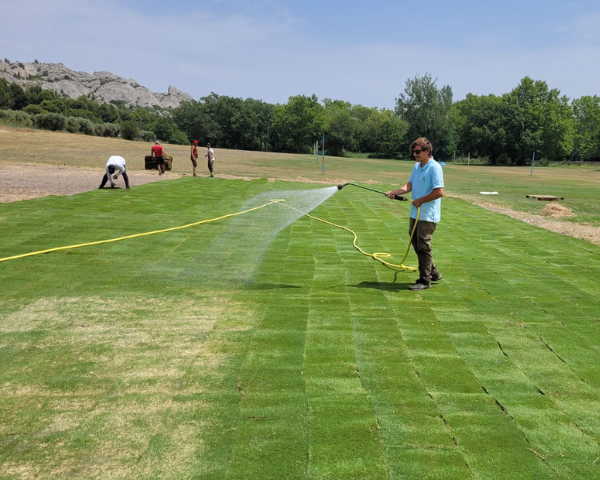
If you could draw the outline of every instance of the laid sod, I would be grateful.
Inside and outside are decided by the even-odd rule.
[[[281,229],[283,206],[273,205],[235,218],[163,234],[0,262],[0,478],[54,478],[399,479],[403,478],[484,479],[600,478],[600,331],[597,246],[540,229],[453,198],[446,198],[434,243],[435,258],[445,278],[426,292],[408,291],[416,274],[394,272],[354,250],[350,233],[302,216]],[[50,197],[2,205],[0,220],[11,233],[0,238],[2,257],[173,227],[241,211],[260,198],[318,194],[319,185],[183,177],[124,191],[95,191],[71,197]],[[362,249],[401,257],[406,249],[408,205],[363,190],[343,190],[326,199],[310,214],[357,231]],[[417,265],[413,252],[404,263]]]

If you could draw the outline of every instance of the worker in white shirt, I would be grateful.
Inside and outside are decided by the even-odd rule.
[[[207,145],[207,153],[205,156],[208,160],[208,168],[210,173],[210,177],[213,177],[213,165],[215,157],[213,149],[212,150],[211,146],[209,142]]]
[[[104,176],[101,184],[99,189],[103,189],[108,180],[111,184],[111,189],[116,187],[114,180],[118,179],[119,175],[122,175],[125,182],[126,189],[130,191],[129,181],[128,176],[126,172],[126,162],[124,158],[120,156],[112,155],[108,160],[105,167],[106,172]]]

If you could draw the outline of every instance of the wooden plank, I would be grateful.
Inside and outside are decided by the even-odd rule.
[[[526,198],[531,198],[535,199],[539,201],[555,201],[564,200],[564,197],[560,197],[549,195],[526,195]]]

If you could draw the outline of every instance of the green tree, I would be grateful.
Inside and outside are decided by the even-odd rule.
[[[407,140],[405,144],[406,150],[414,139],[425,135],[432,143],[437,157],[450,157],[456,149],[457,139],[453,129],[454,120],[452,116],[452,90],[449,85],[438,89],[436,82],[429,73],[421,77],[417,75],[412,79],[407,80],[404,92],[396,100],[396,114],[408,123]]]
[[[535,81],[528,77],[521,79],[520,85],[507,94],[503,95],[507,110],[505,128],[507,136],[506,143],[506,151],[514,164],[527,164],[535,151],[538,158],[559,159],[565,158],[571,153],[573,146],[574,123],[571,109],[566,97],[560,97],[560,92],[556,89],[550,90],[545,81]]]
[[[353,114],[352,107],[350,103],[338,100],[324,99],[325,111],[325,131],[327,139],[326,143],[328,154],[341,156],[347,152],[357,151],[358,147],[358,134],[360,122]]]
[[[170,143],[179,144],[188,144],[189,141],[186,135],[181,131],[170,117],[158,117],[154,122],[149,125],[149,129],[153,132],[159,140]]]
[[[128,120],[121,123],[120,129],[121,137],[127,140],[134,140],[138,138],[140,134],[140,131],[138,126],[134,121]]]
[[[44,100],[38,105],[43,109],[48,112],[62,114],[66,112],[67,108],[65,104],[59,99],[52,100]]]
[[[272,130],[273,144],[276,150],[289,152],[302,153],[310,152],[314,141],[319,138],[324,131],[325,123],[324,107],[319,102],[315,94],[309,97],[304,95],[292,96],[285,105],[278,105],[275,109]]]
[[[465,99],[454,104],[456,123],[456,131],[460,140],[458,148],[466,155],[489,157],[491,164],[496,164],[498,159],[505,151],[507,140],[505,127],[507,122],[506,115],[507,110],[503,99],[494,95],[480,96],[468,94]]]
[[[29,104],[29,101],[25,92],[22,87],[15,83],[11,83],[9,86],[9,90],[11,99],[9,108],[15,110],[21,110]]]
[[[4,78],[0,78],[0,109],[11,109],[13,104],[12,97],[9,84]]]
[[[383,119],[383,117],[379,109],[360,106],[353,107],[354,115],[358,118],[359,122],[358,132],[357,133],[359,145],[359,151],[365,153],[375,153],[377,150],[377,133]]]
[[[114,123],[118,121],[120,117],[118,108],[111,104],[101,104],[99,108],[99,116],[102,121],[106,123]]]
[[[38,105],[32,104],[30,104],[23,108],[22,111],[31,115],[42,114],[49,113],[49,112],[45,110]]]
[[[376,131],[375,144],[375,152],[382,153],[386,156],[391,157],[395,156],[402,148],[404,143],[409,126],[407,122],[398,117],[388,110],[381,111],[381,120]]]
[[[575,125],[574,144],[574,156],[576,159],[591,160],[596,160],[600,159],[600,97],[595,96],[584,96],[579,99],[573,100],[572,105],[574,116]]]
[[[202,144],[206,142],[206,138],[204,128],[203,107],[202,103],[195,100],[182,102],[172,113],[172,119],[181,131],[182,130],[188,138],[197,140]]]
[[[238,113],[234,120],[234,126],[239,132],[239,143],[237,148],[251,150],[270,150],[270,136],[275,106],[259,100],[249,98],[244,100],[243,106]]]
[[[58,97],[54,91],[50,90],[44,90],[38,85],[34,85],[29,87],[25,90],[25,94],[27,98],[30,105],[37,105],[41,104],[44,100],[51,101],[56,100]]]

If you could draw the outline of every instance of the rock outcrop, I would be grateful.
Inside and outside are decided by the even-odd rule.
[[[90,74],[86,72],[78,72],[70,70],[60,63],[40,63],[36,61],[31,63],[10,62],[3,58],[0,62],[0,78],[4,78],[10,83],[16,83],[25,88],[34,85],[39,85],[44,89],[51,90],[75,99],[83,95],[101,102],[118,102],[130,106],[175,108],[183,101],[193,100],[190,95],[170,85],[167,93],[154,93],[139,84],[133,79],[125,79],[108,72],[101,71]]]

